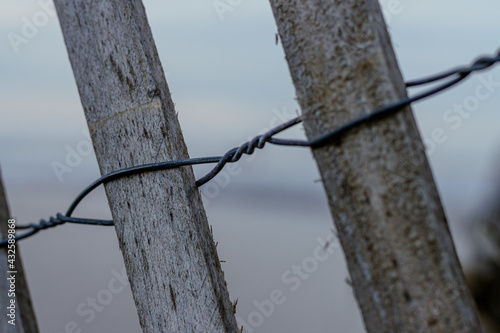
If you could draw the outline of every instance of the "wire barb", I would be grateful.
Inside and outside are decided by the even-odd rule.
[[[112,220],[78,218],[70,217],[77,206],[89,193],[102,184],[125,177],[141,173],[172,169],[190,165],[216,163],[215,167],[208,173],[196,181],[196,186],[200,187],[215,177],[224,167],[228,163],[234,163],[240,160],[244,154],[250,155],[254,153],[256,149],[263,149],[266,143],[284,146],[295,146],[317,148],[324,146],[344,135],[349,131],[362,125],[370,123],[401,111],[414,102],[427,98],[453,87],[469,76],[471,73],[489,68],[500,61],[500,51],[493,57],[480,57],[468,67],[461,67],[425,78],[407,82],[405,86],[409,88],[434,83],[448,79],[448,80],[435,87],[411,97],[407,97],[366,114],[316,138],[308,141],[304,140],[294,140],[274,138],[274,136],[302,122],[301,116],[296,117],[245,143],[226,152],[223,156],[194,158],[174,161],[169,161],[136,166],[115,171],[100,177],[81,192],[72,202],[65,215],[59,213],[47,220],[42,220],[37,224],[32,224],[16,226],[17,229],[31,229],[20,235],[16,235],[15,239],[19,240],[30,237],[39,231],[67,223],[90,225],[109,226],[115,225]],[[2,239],[0,243],[0,248],[8,245],[8,239]]]

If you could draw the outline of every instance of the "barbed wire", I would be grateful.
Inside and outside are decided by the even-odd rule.
[[[42,230],[50,228],[66,223],[89,225],[110,226],[115,225],[112,220],[77,218],[71,216],[78,205],[88,194],[101,185],[117,179],[141,173],[171,169],[183,166],[216,163],[215,167],[204,176],[196,181],[196,186],[200,187],[214,178],[224,167],[228,163],[238,162],[244,154],[250,155],[254,153],[255,149],[263,149],[266,143],[283,146],[295,146],[317,148],[324,146],[339,138],[352,129],[399,112],[412,103],[430,97],[456,85],[468,77],[471,73],[489,68],[500,61],[500,51],[493,57],[480,57],[467,67],[461,67],[421,79],[407,82],[405,87],[410,88],[439,82],[445,80],[445,82],[412,97],[407,97],[388,105],[375,110],[347,123],[312,140],[298,140],[274,138],[274,136],[302,122],[302,117],[298,116],[241,145],[230,150],[221,156],[195,158],[146,164],[122,169],[104,175],[85,188],[74,200],[64,215],[59,213],[47,220],[41,220],[38,224],[34,223],[16,226],[16,229],[32,229],[22,234],[16,235],[15,239],[20,240],[31,236]],[[0,243],[0,248],[8,245],[8,239],[2,239]]]

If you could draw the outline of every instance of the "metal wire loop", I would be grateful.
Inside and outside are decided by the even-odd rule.
[[[407,97],[366,114],[318,137],[309,141],[301,140],[293,140],[274,138],[275,135],[302,122],[302,118],[299,116],[292,119],[226,152],[223,156],[195,158],[173,161],[169,161],[136,166],[115,171],[101,177],[84,189],[74,200],[68,209],[65,215],[59,213],[47,221],[42,219],[38,224],[32,223],[15,227],[22,230],[29,229],[29,231],[15,237],[16,241],[27,238],[42,230],[50,228],[66,223],[106,226],[110,226],[114,224],[112,220],[90,219],[70,217],[74,210],[84,197],[100,185],[124,177],[146,172],[165,170],[184,166],[211,163],[216,163],[215,167],[208,173],[196,181],[196,186],[201,186],[215,177],[227,163],[234,163],[240,160],[244,154],[250,155],[254,153],[256,149],[263,149],[267,143],[285,146],[296,146],[316,148],[322,147],[343,136],[349,131],[362,125],[367,124],[403,110],[412,103],[432,96],[458,84],[473,72],[487,69],[500,61],[500,50],[494,57],[480,57],[468,67],[461,67],[425,78],[407,82],[405,86],[410,87],[425,85],[449,79],[435,87],[411,97]],[[2,239],[0,243],[0,248],[8,245],[8,239]]]

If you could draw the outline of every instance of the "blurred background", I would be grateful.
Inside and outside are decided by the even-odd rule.
[[[318,261],[307,277],[298,278],[292,268],[311,261],[317,247],[332,239],[332,222],[315,163],[308,149],[270,146],[250,157],[246,157],[201,190],[215,238],[232,300],[238,299],[237,318],[247,332],[365,332],[350,286],[343,256],[334,239],[331,243],[326,261]],[[282,47],[275,40],[276,28],[268,1],[261,0],[171,1],[143,0],[191,157],[217,155],[296,115],[297,105]],[[35,222],[65,211],[75,195],[99,175],[95,156],[89,149],[88,131],[60,29],[51,0],[4,0],[0,17],[0,162],[12,215],[21,223]],[[498,332],[499,260],[500,135],[500,68],[477,74],[457,88],[414,106],[414,111],[448,218],[458,252],[491,332]],[[84,332],[141,332],[127,281],[121,278],[124,265],[113,228],[64,225],[39,234],[21,243],[24,264],[41,332],[60,333],[72,321]],[[495,54],[500,46],[498,37],[500,2],[492,0],[479,1],[451,0],[431,1],[381,0],[400,66],[406,81],[470,62],[478,56]],[[101,188],[82,203],[74,216],[107,218],[111,215]],[[283,292],[284,300],[270,311],[262,311],[260,304],[269,299],[273,289]],[[294,128],[283,136],[303,138],[303,130]],[[124,287],[109,299],[110,284]],[[435,129],[443,130],[444,137],[437,141],[432,134]],[[94,310],[88,303],[95,297],[101,306]],[[199,177],[206,169],[196,166],[195,172]]]

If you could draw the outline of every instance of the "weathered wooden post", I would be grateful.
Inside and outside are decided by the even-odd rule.
[[[143,332],[237,332],[237,326],[214,243],[191,167],[183,167],[178,169],[132,176],[109,183],[105,187]],[[118,0],[87,1],[83,0],[56,0],[55,4],[81,99],[102,175],[124,167],[161,161],[185,159],[188,155],[174,107],[141,0],[122,1]]]
[[[38,328],[36,319],[32,305],[28,286],[26,280],[22,263],[18,243],[9,248],[4,247],[0,249],[0,305],[2,311],[0,318],[0,332],[5,333],[38,333]],[[0,173],[0,239],[7,239],[9,226],[14,226],[16,223],[7,223],[11,218],[9,211],[7,199]],[[15,317],[9,316],[12,306],[10,301],[14,300],[13,313]],[[14,262],[8,255],[15,254]],[[14,286],[14,289],[11,288],[11,282]]]
[[[347,261],[355,294],[368,332],[481,332],[474,304],[470,296],[454,247],[440,201],[411,110],[407,108],[404,112],[364,126],[323,148],[313,149]],[[405,97],[406,93],[378,2],[374,0],[321,1],[313,0],[270,0],[300,105],[303,111],[304,124],[308,137],[312,139],[370,111]]]

